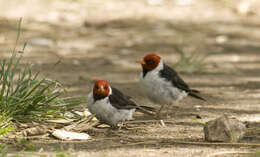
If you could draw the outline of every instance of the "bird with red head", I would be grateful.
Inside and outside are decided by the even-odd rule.
[[[109,125],[112,127],[117,127],[117,124],[125,121],[130,120],[133,118],[133,114],[136,110],[147,114],[154,115],[150,112],[154,111],[154,108],[149,107],[145,106],[139,106],[133,101],[132,101],[130,97],[123,94],[122,92],[115,88],[111,86],[110,85],[107,81],[103,80],[96,80],[94,84],[93,89],[89,94],[87,100],[87,105],[88,109],[91,113],[96,115],[96,117],[100,122],[100,123]]]
[[[159,55],[155,54],[146,54],[148,55],[144,56],[142,60],[138,60],[137,62],[141,64],[142,68],[142,71],[140,75],[140,80],[141,88],[144,92],[153,102],[161,104],[161,108],[158,110],[157,114],[157,118],[160,118],[160,113],[163,109],[166,104],[169,105],[173,104],[180,100],[188,95],[201,100],[205,101],[205,99],[196,94],[200,92],[197,90],[191,89],[178,74],[176,71],[163,62],[163,61]]]

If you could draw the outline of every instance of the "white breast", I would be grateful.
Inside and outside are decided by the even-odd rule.
[[[160,61],[159,65],[153,70],[149,72],[143,78],[143,73],[141,72],[140,78],[140,82],[142,90],[143,90],[150,99],[156,103],[165,104],[172,104],[177,101],[181,99],[186,96],[187,96],[187,93],[173,86],[172,83],[163,78],[159,77],[159,73],[163,68],[163,61]]]
[[[88,96],[87,102],[87,106],[89,110],[92,114],[95,114],[97,119],[103,123],[105,123],[111,126],[115,126],[120,122],[128,120],[131,120],[134,112],[135,112],[135,109],[127,110],[122,109],[118,109],[114,107],[110,104],[109,99],[108,97],[105,98],[94,102],[93,95],[91,92]]]

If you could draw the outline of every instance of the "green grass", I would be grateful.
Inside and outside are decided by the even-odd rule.
[[[0,157],[4,157],[7,156],[7,149],[8,147],[4,144],[0,144]]]
[[[36,151],[38,149],[35,145],[31,143],[32,142],[24,138],[20,138],[22,139],[17,139],[17,142],[15,144],[16,148],[22,151]]]
[[[206,122],[201,121],[197,120],[192,121],[195,123],[197,123],[203,126],[206,126]]]
[[[81,99],[71,98],[61,98],[61,96],[64,91],[64,89],[59,82],[43,77],[39,77],[39,72],[34,73],[32,70],[32,63],[25,66],[21,65],[21,60],[22,60],[26,45],[25,42],[23,49],[19,51],[16,51],[16,47],[18,43],[20,37],[21,31],[21,25],[22,19],[19,19],[18,30],[16,42],[14,49],[12,51],[12,56],[8,59],[4,59],[0,61],[0,128],[0,133],[4,134],[5,132],[10,130],[12,122],[16,121],[23,122],[35,121],[39,122],[43,122],[44,120],[56,118],[65,118],[65,113],[70,111],[73,107],[83,102]],[[75,119],[79,117],[75,114]]]
[[[205,60],[209,55],[210,54],[205,55],[201,55],[198,53],[194,52],[191,54],[187,54],[187,52],[185,52],[177,46],[175,45],[173,45],[174,48],[176,53],[180,56],[180,60],[172,66],[179,71],[186,72],[201,72],[205,69],[206,65]]]
[[[56,157],[72,157],[72,155],[70,153],[56,153]],[[73,157],[74,156],[76,155],[73,155]]]

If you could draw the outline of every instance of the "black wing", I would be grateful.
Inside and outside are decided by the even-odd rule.
[[[164,68],[160,71],[160,76],[171,82],[173,86],[174,86],[187,92],[191,91],[190,90],[189,86],[181,79],[176,71],[168,66],[169,65],[164,64]]]
[[[112,90],[112,94],[109,96],[109,100],[111,104],[111,105],[118,109],[132,109],[137,108],[137,106],[131,99],[130,101],[130,97],[125,95],[117,89],[112,87],[111,86]]]
[[[194,93],[199,93],[199,91],[198,90],[190,89],[189,87],[178,74],[175,70],[169,67],[168,65],[164,64],[164,66],[163,70],[160,71],[160,76],[171,82],[173,86],[174,86],[180,89],[185,91],[186,92],[191,96],[202,100],[206,100],[204,99]]]

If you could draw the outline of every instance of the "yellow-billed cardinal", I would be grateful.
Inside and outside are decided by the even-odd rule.
[[[148,54],[141,60],[136,61],[142,65],[142,71],[140,75],[140,81],[141,87],[149,98],[153,101],[153,102],[162,104],[161,108],[157,111],[157,117],[160,117],[160,113],[165,105],[165,104],[170,105],[188,95],[198,99],[206,101],[205,100],[205,99],[195,94],[200,92],[198,90],[190,89],[189,87],[180,77],[175,70],[170,67],[164,63],[160,56],[159,56],[155,54]]]
[[[125,95],[115,88],[111,87],[107,81],[103,80],[96,80],[93,89],[93,91],[89,93],[87,100],[87,106],[89,110],[92,114],[95,114],[97,119],[102,123],[107,124],[113,127],[117,127],[118,122],[123,122],[127,120],[131,120],[135,111],[135,110],[148,114],[152,114],[148,111],[154,111],[154,108],[149,107],[145,106],[137,106],[131,99],[130,101],[130,97]]]

